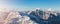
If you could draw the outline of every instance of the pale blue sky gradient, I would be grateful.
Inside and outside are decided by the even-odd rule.
[[[46,9],[50,8],[59,9],[60,7],[60,0],[0,0],[0,8],[8,8],[15,9],[24,10],[28,10],[36,8],[44,8],[42,9],[46,8]]]

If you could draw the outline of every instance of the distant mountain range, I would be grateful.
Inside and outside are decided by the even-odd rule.
[[[21,13],[22,16],[25,15],[29,16],[31,20],[32,20],[40,24],[58,24],[56,23],[60,24],[59,21],[60,23],[60,13],[55,11],[51,9],[45,10],[36,9],[34,10]]]
[[[0,19],[0,24],[60,24],[59,21],[60,23],[60,12],[58,11],[56,11],[52,9],[45,10],[44,8],[44,10],[40,9],[34,9],[30,11],[7,11],[3,10],[5,11],[0,11]],[[1,23],[2,22],[3,20],[3,23]]]

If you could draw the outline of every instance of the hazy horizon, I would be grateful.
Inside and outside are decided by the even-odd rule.
[[[25,10],[29,10],[37,8],[45,9],[43,8],[47,9],[51,8],[57,10],[60,8],[59,5],[60,7],[60,0],[0,0],[0,8],[3,8],[12,9]]]

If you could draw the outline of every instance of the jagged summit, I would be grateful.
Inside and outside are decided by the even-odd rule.
[[[53,12],[55,10],[51,8],[50,8],[47,10]]]
[[[22,11],[24,12],[20,11],[8,11],[10,12],[7,11],[6,13],[5,10],[3,10],[4,12],[0,12],[0,17],[1,15],[0,20],[3,20],[4,23],[7,24],[7,22],[11,23],[14,24],[14,23],[18,24],[19,23],[20,24],[25,24],[25,22],[28,24],[28,22],[32,24],[36,24],[34,23],[38,24],[42,24],[43,23],[44,24],[45,23],[49,24],[47,23],[50,22],[57,20],[56,21],[60,19],[60,13],[56,12],[57,11],[52,11],[52,9],[42,10],[38,8],[39,9],[34,9],[30,11]],[[49,11],[48,12],[48,10],[49,10]],[[50,11],[51,11],[51,12],[50,13]],[[9,21],[10,21],[11,22],[9,22]],[[21,23],[21,22],[22,22],[23,23]]]

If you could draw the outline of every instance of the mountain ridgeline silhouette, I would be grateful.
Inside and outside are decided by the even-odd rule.
[[[59,13],[55,11],[51,11],[53,10],[48,11],[36,9],[32,11],[28,11],[24,13],[25,12],[19,12],[21,16],[27,15],[26,16],[30,17],[30,19],[39,24],[60,24],[59,21],[60,23],[60,13]]]
[[[0,11],[0,24],[60,24],[60,12],[58,11],[56,11],[52,9],[45,10],[37,9],[33,9],[35,10],[27,11],[4,11],[6,10]]]

